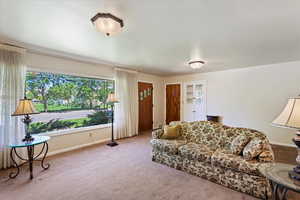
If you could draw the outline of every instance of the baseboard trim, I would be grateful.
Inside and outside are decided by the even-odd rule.
[[[110,141],[110,138],[105,138],[107,139],[99,140],[94,142],[78,145],[62,149],[51,152],[48,153],[47,157],[50,156],[51,156],[67,152],[79,149],[90,146],[106,142]]]

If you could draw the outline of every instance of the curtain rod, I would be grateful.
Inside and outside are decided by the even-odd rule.
[[[7,43],[1,43],[0,41],[0,49],[4,49],[10,51],[14,51],[20,53],[25,53],[26,51],[27,50],[23,47]]]

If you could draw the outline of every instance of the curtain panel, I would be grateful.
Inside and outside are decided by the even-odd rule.
[[[114,124],[116,135],[116,139],[134,136],[138,134],[138,88],[137,73],[133,73],[125,71],[120,70],[116,70],[116,96],[120,102],[115,105],[115,124]]]
[[[10,150],[7,146],[15,141],[20,140],[24,137],[25,132],[24,125],[19,117],[12,117],[11,115],[15,110],[19,100],[20,99],[24,98],[24,92],[25,78],[26,68],[24,62],[24,57],[23,53],[0,49],[0,168],[7,168],[12,165],[9,154]]]

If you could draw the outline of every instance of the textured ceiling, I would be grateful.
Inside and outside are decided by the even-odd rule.
[[[0,0],[0,39],[14,41],[27,47],[32,51],[41,52],[55,53],[93,62],[106,63],[134,69],[154,74],[168,75],[197,72],[205,72],[291,61],[300,60],[300,0],[222,0],[189,0],[185,1],[163,0],[78,0]],[[124,31],[115,36],[108,37],[101,33],[97,32],[91,23],[90,19],[96,12],[110,12],[123,19],[125,24]],[[188,67],[187,62],[198,57],[208,62],[201,70],[193,70]]]

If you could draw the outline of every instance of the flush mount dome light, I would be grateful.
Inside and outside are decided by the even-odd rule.
[[[96,26],[97,30],[103,32],[108,36],[113,35],[119,33],[124,25],[123,22],[123,20],[109,13],[98,13],[92,18],[91,19],[92,23]]]
[[[197,61],[191,61],[187,64],[189,64],[191,68],[196,69],[200,69],[205,63],[206,62],[199,60],[195,60]]]

